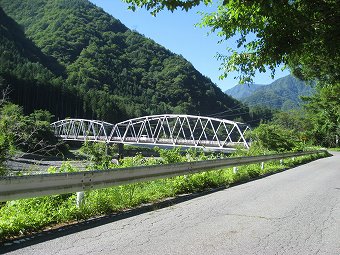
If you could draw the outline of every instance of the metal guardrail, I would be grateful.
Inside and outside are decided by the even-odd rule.
[[[241,157],[181,163],[174,164],[121,168],[109,170],[102,170],[68,173],[47,174],[9,177],[0,177],[0,201],[6,201],[25,198],[36,197],[47,195],[52,195],[104,188],[119,185],[183,175],[230,167],[281,159],[313,154],[323,153],[326,151],[307,151],[303,152],[288,153],[258,156]]]

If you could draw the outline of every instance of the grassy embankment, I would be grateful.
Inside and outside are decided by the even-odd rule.
[[[121,211],[125,209],[137,207],[145,203],[155,202],[168,197],[174,197],[181,194],[198,192],[219,187],[227,187],[269,174],[281,171],[288,168],[314,160],[317,158],[328,156],[326,153],[317,155],[303,156],[284,160],[282,166],[278,161],[266,162],[264,169],[261,169],[260,164],[254,164],[239,167],[237,174],[233,173],[233,169],[229,168],[183,176],[128,185],[119,186],[103,189],[85,192],[85,201],[80,208],[75,207],[76,194],[67,194],[9,201],[0,205],[0,241],[42,230],[53,225],[72,222]],[[149,165],[211,159],[216,158],[216,155],[207,156],[201,153],[191,151],[186,155],[180,154],[178,150],[170,150],[162,153],[162,159],[149,158],[147,159],[139,155],[131,158],[124,159],[119,167],[126,167],[140,165]],[[65,163],[60,171],[76,171],[69,164]],[[55,170],[51,168],[51,173]],[[226,157],[222,155],[218,157]]]

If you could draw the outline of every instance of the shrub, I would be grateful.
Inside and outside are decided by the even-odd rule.
[[[303,146],[296,136],[292,131],[277,125],[267,124],[260,124],[260,126],[254,129],[250,134],[251,138],[254,140],[253,145],[258,146],[263,150],[267,150],[272,151],[281,152],[297,150],[302,150]]]

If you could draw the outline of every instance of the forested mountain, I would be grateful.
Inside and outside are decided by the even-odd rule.
[[[225,91],[226,94],[236,99],[240,100],[244,98],[246,98],[252,95],[256,90],[265,85],[259,84],[239,84]]]
[[[184,58],[171,52],[155,42],[124,26],[121,22],[86,0],[33,0],[29,1],[13,0],[0,0],[0,5],[6,13],[1,12],[1,70],[2,84],[10,84],[12,91],[11,97],[17,103],[24,105],[26,111],[38,108],[46,108],[58,117],[63,118],[67,116],[96,118],[114,122],[125,119],[149,114],[172,113],[185,113],[205,115],[226,110],[235,109],[230,111],[236,119],[246,121],[251,117],[244,112],[249,110],[236,100],[226,95],[209,79],[201,74]]]
[[[26,112],[31,112],[35,109],[47,109],[57,115],[59,114],[70,115],[79,113],[82,114],[83,107],[75,107],[75,101],[80,101],[74,91],[63,86],[64,82],[60,75],[64,73],[64,67],[58,63],[55,59],[44,54],[31,40],[27,39],[24,33],[19,25],[5,14],[0,7],[0,91],[5,91],[7,87],[12,101],[23,106]]]
[[[227,94],[235,98],[240,100],[249,106],[266,106],[270,108],[283,110],[284,111],[301,107],[301,96],[308,96],[313,94],[315,90],[311,84],[307,84],[291,75],[289,75],[282,78],[276,80],[268,85],[256,85],[253,89],[252,86],[254,85],[237,85],[233,88],[226,91]]]

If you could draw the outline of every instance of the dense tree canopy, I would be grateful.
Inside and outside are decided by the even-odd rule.
[[[339,47],[340,35],[339,23],[340,15],[340,9],[338,0],[264,0],[247,1],[243,0],[225,0],[220,2],[216,11],[205,15],[202,20],[202,25],[209,27],[225,40],[237,38],[238,51],[230,50],[228,55],[219,54],[219,58],[222,62],[223,75],[227,75],[229,71],[239,71],[241,80],[249,82],[254,75],[256,70],[263,72],[268,68],[274,72],[275,67],[283,63],[299,78],[324,81],[331,84],[338,82],[340,77],[340,51]],[[130,4],[131,8],[144,7],[154,14],[165,8],[172,11],[178,8],[186,10],[200,4],[208,4],[214,2],[210,0],[186,0],[182,1],[154,0],[123,0]]]
[[[304,99],[309,103],[305,105],[308,115],[309,121],[311,121],[313,125],[311,131],[312,137],[313,135],[314,142],[321,144],[324,146],[332,146],[332,147],[340,145],[337,141],[340,136],[340,83],[331,86],[327,86],[319,87],[316,95]]]

